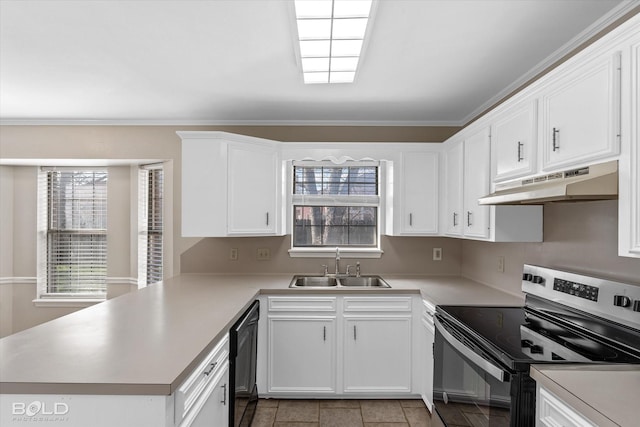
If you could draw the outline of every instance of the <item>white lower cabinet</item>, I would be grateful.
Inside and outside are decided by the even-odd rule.
[[[536,427],[596,427],[596,425],[588,420],[557,397],[539,385],[537,388],[537,406]]]
[[[262,347],[267,360],[262,366],[267,375],[258,375],[266,380],[266,392],[260,395],[267,397],[316,397],[321,396],[342,397],[384,397],[405,396],[419,393],[413,386],[414,359],[413,296],[346,296],[271,296],[267,298],[268,313],[265,320],[266,342]]]
[[[420,337],[421,348],[419,360],[420,360],[419,367],[420,371],[421,391],[422,399],[430,411],[433,411],[433,388],[434,366],[434,357],[433,353],[435,338],[435,327],[433,317],[435,310],[435,306],[428,302],[423,300],[423,311],[421,320]]]
[[[175,393],[175,424],[181,427],[192,427],[214,425],[226,426],[228,422],[229,408],[228,404],[229,364],[229,347],[228,336],[221,340],[182,384]]]
[[[344,393],[376,392],[405,393],[411,392],[411,316],[386,316],[356,316],[345,318],[344,323],[343,337],[344,341]]]
[[[217,374],[207,386],[196,404],[193,412],[187,415],[179,426],[183,427],[228,426],[229,409],[228,402],[229,366],[226,362],[221,368]]]
[[[269,368],[268,385],[270,393],[310,392],[317,393],[336,393],[336,316],[320,316],[316,317],[300,315],[282,316],[273,316],[268,317],[269,329]]]

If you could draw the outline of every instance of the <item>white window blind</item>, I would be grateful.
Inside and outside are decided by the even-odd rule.
[[[106,170],[64,170],[45,170],[46,177],[47,199],[46,289],[41,297],[106,297],[107,257],[107,184],[108,174]]]
[[[163,183],[164,173],[161,165],[141,166],[139,173],[139,215],[138,226],[139,230],[138,247],[138,286],[141,287],[161,281],[163,277],[163,196],[164,188]]]

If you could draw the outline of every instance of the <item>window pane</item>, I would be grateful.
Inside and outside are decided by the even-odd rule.
[[[294,166],[294,194],[333,195],[378,195],[378,168],[374,166],[368,167],[316,167]]]
[[[62,232],[49,234],[48,256],[49,260],[47,293],[95,293],[106,292],[106,269],[107,243],[106,234],[99,235],[93,234],[76,234],[69,232]]]
[[[106,290],[107,224],[107,172],[86,170],[72,171],[47,171],[48,191],[47,197],[48,207],[47,255],[47,294],[104,294]]]
[[[302,247],[315,246],[377,246],[377,207],[347,206],[294,206],[294,234],[293,238],[294,246]]]

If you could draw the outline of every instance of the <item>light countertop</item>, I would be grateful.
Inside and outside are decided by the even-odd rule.
[[[578,412],[599,426],[604,427],[633,427],[638,426],[638,407],[640,396],[640,365],[532,365],[530,375],[540,385],[558,397]]]
[[[165,395],[172,394],[199,361],[227,331],[259,294],[342,293],[419,293],[434,305],[443,304],[522,305],[524,299],[461,277],[441,276],[383,276],[392,289],[288,289],[293,274],[271,275],[232,275],[184,274],[134,292],[129,293],[18,333],[0,339],[0,393],[111,394]]]

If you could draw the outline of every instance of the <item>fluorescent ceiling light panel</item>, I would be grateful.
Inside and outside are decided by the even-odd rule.
[[[295,0],[296,19],[299,39],[302,69],[305,83],[348,83],[353,82],[362,48],[373,0]]]

